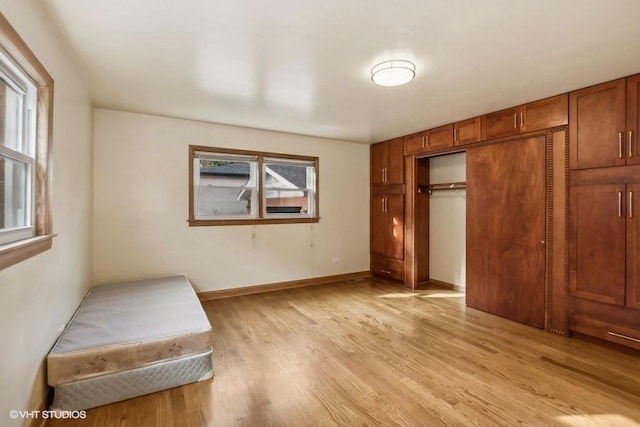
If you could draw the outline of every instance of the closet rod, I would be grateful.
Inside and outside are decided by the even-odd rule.
[[[426,186],[418,186],[418,193],[427,193],[432,194],[433,191],[457,190],[466,189],[466,182],[452,182],[450,183],[443,183],[433,184]]]

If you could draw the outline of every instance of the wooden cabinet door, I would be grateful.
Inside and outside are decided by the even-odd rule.
[[[428,131],[420,132],[405,136],[404,139],[404,154],[407,155],[419,154],[425,152],[427,149],[427,139]]]
[[[625,78],[587,88],[570,93],[569,102],[570,130],[569,134],[570,148],[570,169],[579,169],[625,165],[625,154],[626,150],[624,144],[626,99],[625,88]]]
[[[370,153],[371,159],[370,165],[371,169],[371,181],[372,185],[383,184],[385,179],[385,169],[388,162],[388,147],[385,141],[380,143],[372,144]]]
[[[606,185],[593,185],[575,186],[570,189],[571,238],[570,243],[570,292],[574,296],[584,299],[623,306],[625,301],[625,248],[626,244],[625,197],[625,185]]]
[[[520,132],[529,132],[568,124],[568,94],[563,94],[557,96],[526,104],[521,107],[520,118]]]
[[[627,160],[627,164],[640,164],[640,155],[638,143],[638,132],[640,129],[640,110],[639,106],[640,98],[640,74],[627,78],[626,82],[627,90],[626,103],[627,101],[627,122],[626,126]]]
[[[626,307],[640,310],[640,226],[638,223],[638,208],[640,205],[637,198],[640,197],[640,184],[634,184],[632,185],[627,185],[627,192],[626,197],[627,207],[626,212],[627,220],[627,254],[626,252],[627,262],[626,291]]]
[[[455,123],[454,126],[454,146],[462,145],[474,143],[480,141],[482,137],[481,132],[481,118],[479,117],[474,118]]]
[[[404,194],[390,194],[384,197],[386,197],[385,207],[387,216],[387,230],[388,234],[386,256],[392,258],[401,260],[404,259]]]
[[[543,329],[545,317],[545,217],[545,136],[531,138],[467,149],[467,266],[466,301],[468,306],[538,327]]]
[[[370,249],[372,255],[386,256],[388,244],[389,227],[388,226],[388,218],[386,206],[386,200],[384,195],[374,195],[371,196],[371,210]]]
[[[488,114],[484,116],[484,132],[485,140],[489,140],[497,138],[519,134],[518,123],[518,115],[519,111],[519,107],[515,107]]]
[[[404,151],[403,138],[402,137],[387,141],[388,149],[386,180],[385,183],[390,185],[401,184],[404,182]]]
[[[431,151],[443,149],[453,146],[453,124],[446,125],[436,128],[429,130],[427,138],[427,149]]]
[[[371,158],[370,166],[371,170],[371,181],[372,185],[390,184],[402,184],[404,179],[404,160],[403,137],[394,139],[372,145],[370,154]]]

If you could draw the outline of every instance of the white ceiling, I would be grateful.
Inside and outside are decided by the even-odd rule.
[[[77,58],[95,105],[101,107],[369,143],[414,132],[620,77],[640,72],[640,0],[173,0],[42,0]],[[377,62],[391,58],[412,60],[416,65],[416,79],[405,86],[392,88],[377,87],[370,81],[370,69]]]

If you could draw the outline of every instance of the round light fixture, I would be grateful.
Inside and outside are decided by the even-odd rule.
[[[415,65],[409,61],[403,60],[388,60],[375,65],[371,70],[371,80],[378,85],[390,87],[402,85],[407,83],[415,77]]]

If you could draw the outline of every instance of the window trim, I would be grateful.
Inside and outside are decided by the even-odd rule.
[[[319,210],[319,157],[255,151],[214,147],[198,145],[189,145],[189,172],[188,176],[189,190],[189,215],[188,222],[189,226],[216,226],[239,225],[274,224],[318,223],[320,219]],[[205,220],[195,219],[194,198],[194,188],[193,181],[195,152],[212,152],[213,153],[255,156],[258,158],[258,178],[257,195],[258,199],[257,214],[257,218],[237,219],[225,219]],[[315,207],[314,216],[287,217],[277,218],[272,217],[264,218],[263,180],[261,178],[263,171],[263,166],[264,158],[274,158],[297,160],[313,162],[315,171],[315,181],[316,187],[314,193],[314,198],[313,202]]]
[[[2,13],[0,13],[0,49],[24,72],[25,76],[31,80],[36,87],[36,125],[33,194],[33,225],[35,229],[35,236],[5,244],[0,245],[0,270],[4,269],[36,255],[51,248],[54,235],[52,231],[51,194],[52,183],[51,170],[52,160],[51,143],[53,135],[53,104],[54,80]]]

